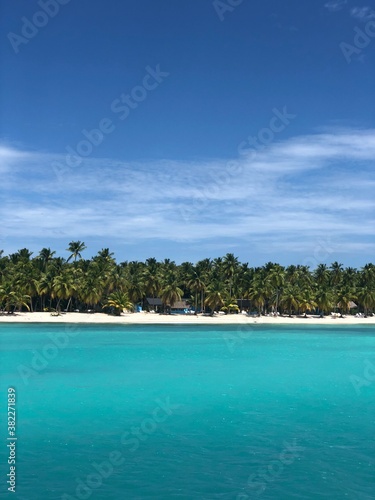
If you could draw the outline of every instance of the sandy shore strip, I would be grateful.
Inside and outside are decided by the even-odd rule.
[[[88,313],[66,313],[59,316],[53,316],[47,312],[21,312],[23,313],[6,314],[0,315],[0,323],[65,323],[98,324],[179,324],[216,325],[247,324],[251,323],[268,325],[298,324],[321,325],[375,325],[375,316],[366,318],[358,318],[351,316],[347,316],[344,318],[335,318],[328,316],[321,318],[317,316],[299,317],[274,317],[268,316],[256,317],[239,314],[229,315],[214,315],[213,317],[202,315],[163,315],[148,313],[135,313],[123,314],[120,316],[112,316],[102,313],[86,314]]]

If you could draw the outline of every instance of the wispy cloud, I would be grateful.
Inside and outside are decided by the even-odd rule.
[[[23,160],[28,160],[33,154],[29,152],[24,152],[0,143],[0,174],[4,174],[10,171],[14,165],[16,165]]]
[[[375,17],[375,9],[368,6],[363,6],[365,7],[355,7],[350,10],[350,12],[351,16],[361,21],[366,22],[371,19]]]
[[[320,238],[329,238],[342,249],[361,248],[367,252],[375,234],[375,204],[373,194],[375,180],[373,160],[375,156],[375,130],[350,130],[346,129],[303,136],[276,143],[253,155],[243,156],[228,162],[221,159],[195,162],[161,161],[142,163],[129,163],[103,158],[86,159],[84,164],[58,181],[51,167],[51,161],[61,159],[56,155],[27,153],[4,147],[0,155],[1,163],[12,164],[0,189],[4,200],[1,208],[2,229],[8,241],[16,240],[33,241],[45,245],[52,245],[51,240],[63,240],[65,244],[70,238],[101,239],[104,246],[129,241],[136,243],[162,241],[175,244],[190,243],[214,245],[226,239],[232,244],[249,243],[270,248],[284,248],[294,252],[312,245]]]
[[[331,0],[324,5],[326,9],[327,9],[331,12],[335,12],[339,11],[343,9],[347,3],[347,0]]]

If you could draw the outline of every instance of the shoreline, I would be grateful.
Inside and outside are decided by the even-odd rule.
[[[48,312],[24,312],[7,315],[8,314],[0,315],[0,323],[4,324],[25,323],[53,323],[60,324],[64,323],[95,324],[142,324],[158,325],[165,324],[188,325],[216,325],[249,324],[281,325],[286,324],[333,325],[375,325],[375,316],[366,318],[357,318],[352,316],[348,316],[343,318],[328,316],[322,318],[312,315],[306,317],[274,317],[268,316],[256,317],[239,314],[229,315],[216,315],[213,317],[200,315],[196,316],[192,315],[163,315],[148,313],[130,313],[119,316],[112,316],[102,313],[94,313],[92,314],[71,312],[62,314],[61,316],[53,316]]]

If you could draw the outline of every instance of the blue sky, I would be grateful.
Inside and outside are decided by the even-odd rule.
[[[375,5],[366,1],[235,0],[133,0],[48,0],[7,2],[2,0],[0,29],[2,66],[0,104],[1,119],[0,138],[1,247],[7,254],[25,246],[36,252],[48,245],[63,255],[70,240],[85,240],[87,257],[108,246],[119,260],[143,260],[152,256],[190,262],[231,252],[254,266],[270,261],[315,265],[336,260],[359,267],[374,259],[374,208],[375,108],[374,103]]]

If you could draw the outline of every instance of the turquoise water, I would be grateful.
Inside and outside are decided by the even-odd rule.
[[[260,325],[240,331],[235,327],[138,326],[82,325],[68,329],[64,324],[0,325],[2,403],[0,409],[2,444],[0,462],[0,498],[7,498],[6,398],[7,386],[17,389],[17,437],[16,494],[10,497],[24,500],[81,499],[271,499],[375,499],[375,327],[267,327]],[[55,335],[60,348],[52,347],[51,333]]]

